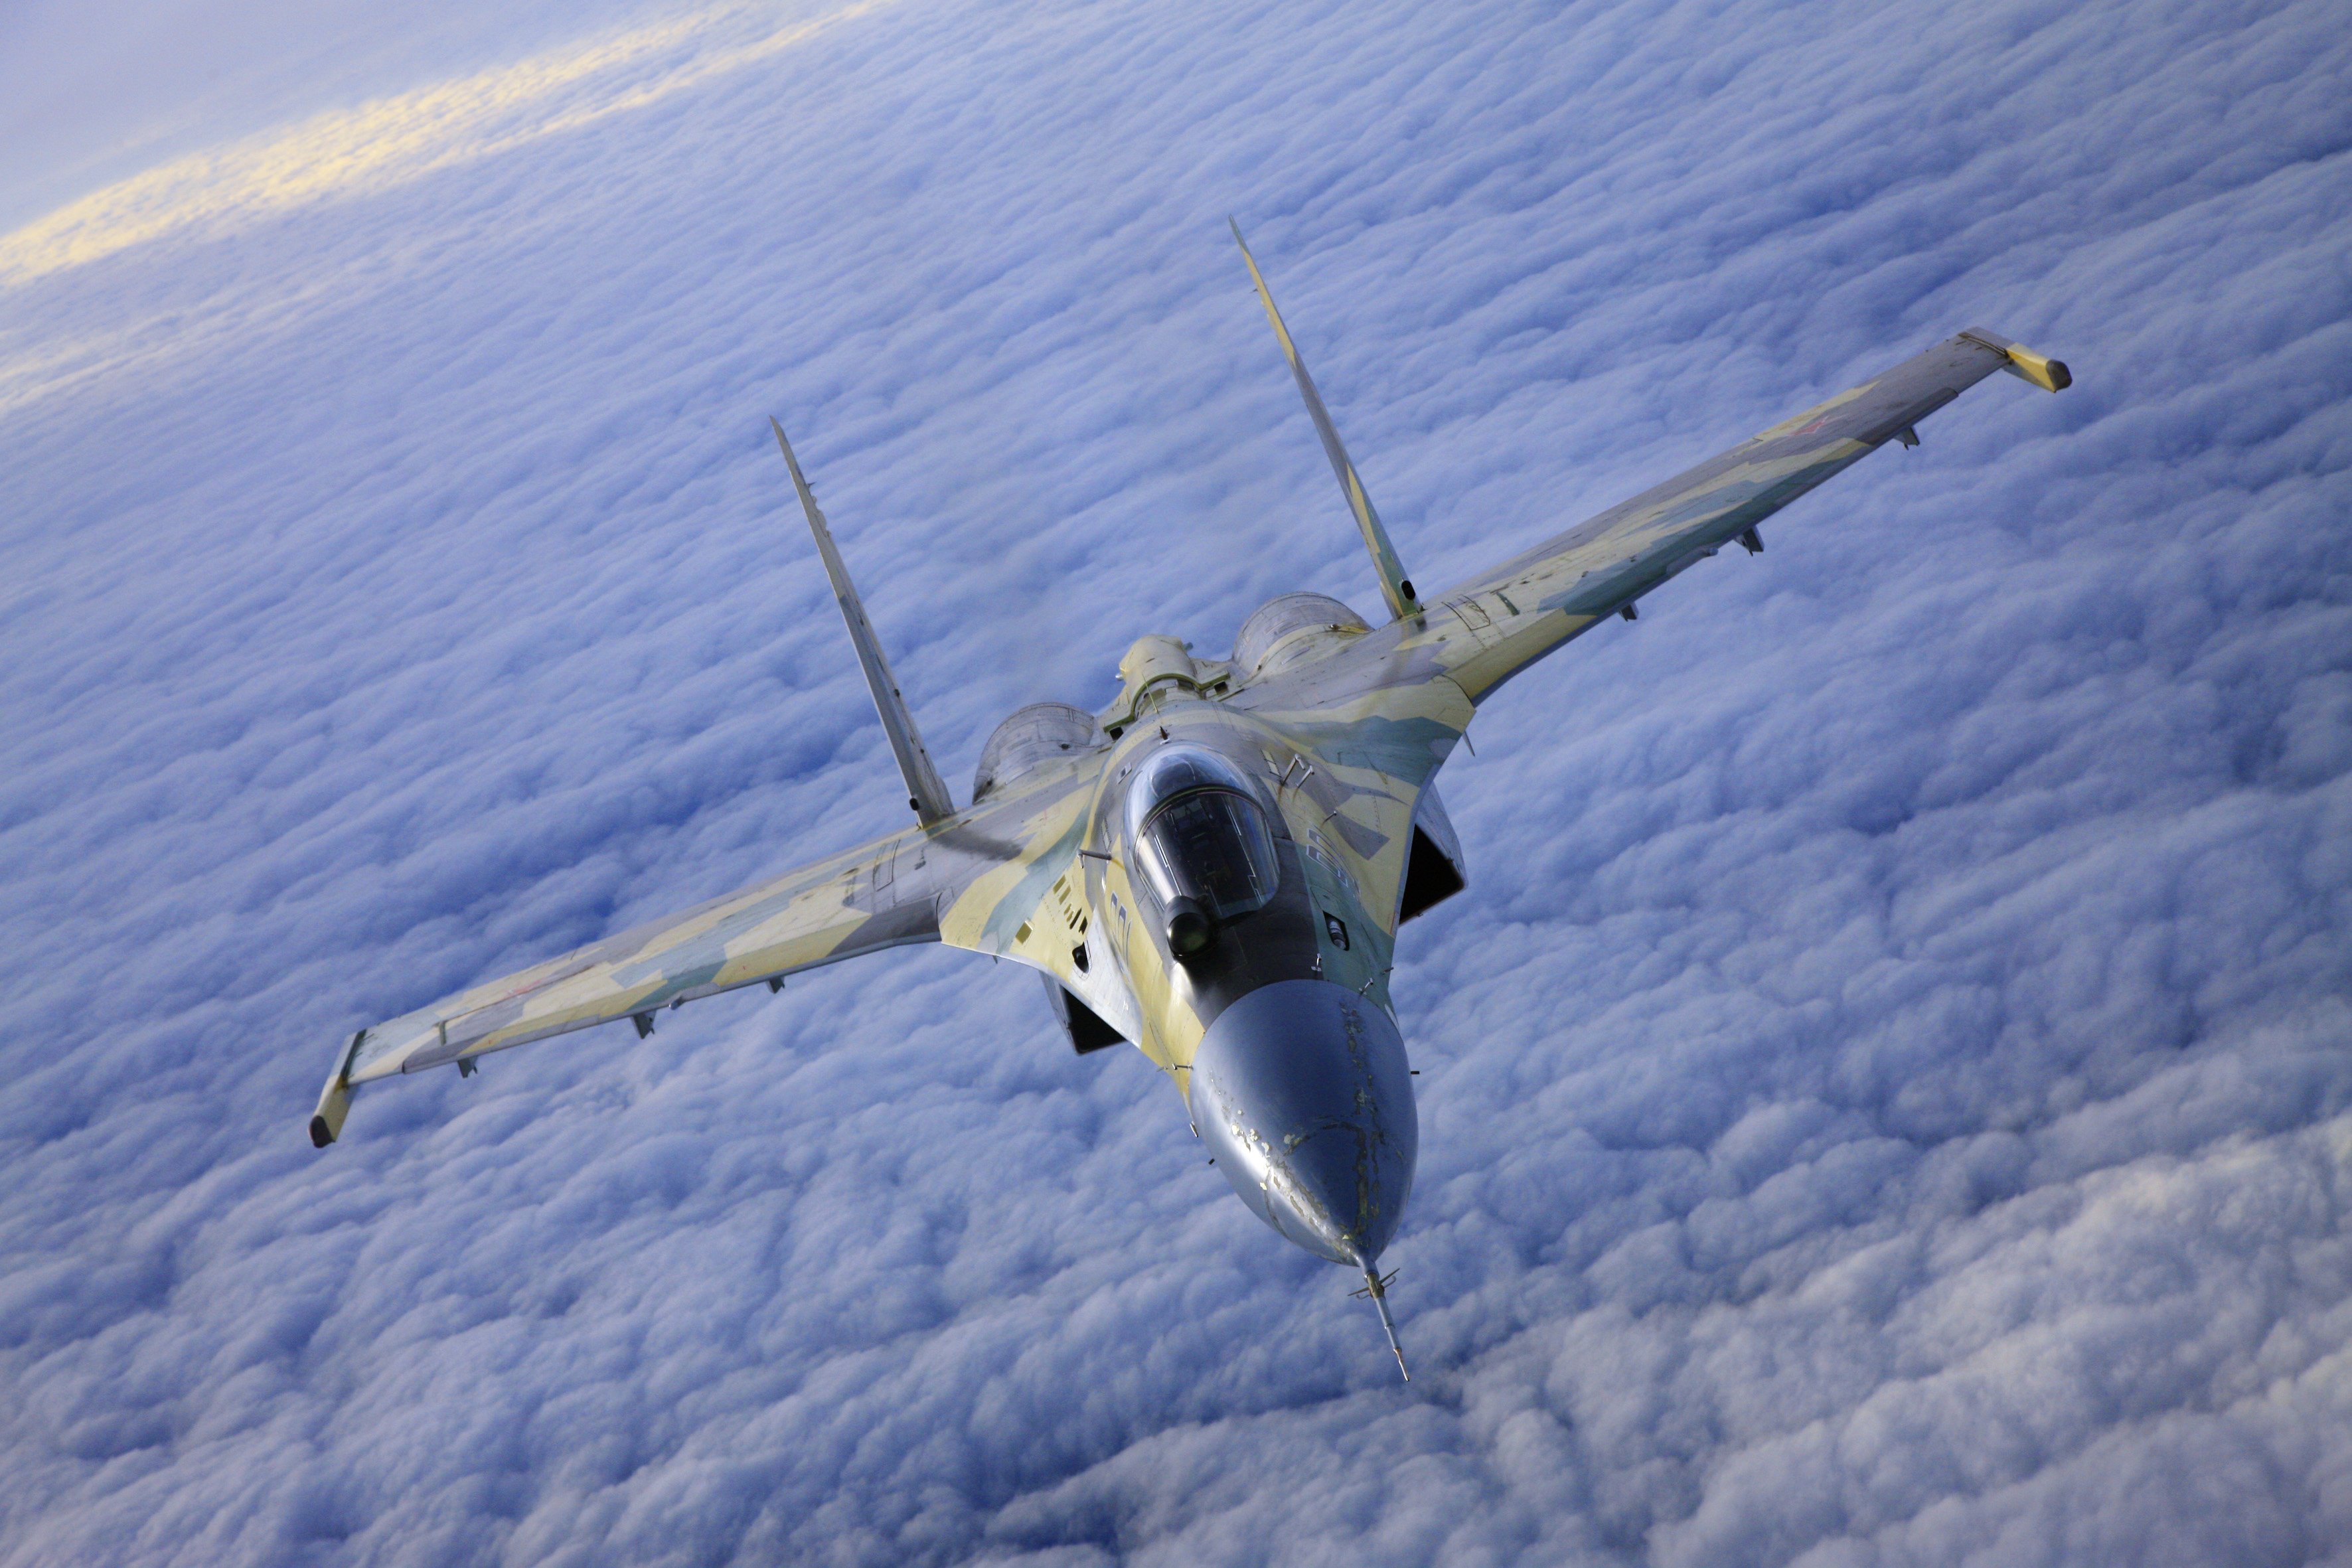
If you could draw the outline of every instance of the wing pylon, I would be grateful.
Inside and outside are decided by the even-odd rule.
[[[1422,613],[1422,606],[1403,566],[1345,447],[1316,385],[1300,355],[1235,220],[1228,220],[1261,300],[1374,564],[1392,620],[1402,620]]]
[[[772,415],[771,423],[815,542],[881,721],[908,791],[908,803],[924,826],[933,826],[954,814],[953,802],[924,744],[856,588],[830,533],[828,523],[802,472],[781,424]]]

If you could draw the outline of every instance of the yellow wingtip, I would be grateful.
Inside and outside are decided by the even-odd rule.
[[[2071,386],[2073,379],[2070,369],[2064,362],[2044,356],[2017,344],[2010,344],[2006,350],[2009,370],[2046,391],[2056,392]]]
[[[1980,328],[1969,330],[1962,335],[2004,355],[2003,370],[2053,393],[2070,387],[2074,380],[2066,363],[2043,355],[2007,338]]]
[[[309,1124],[310,1136],[315,1149],[323,1149],[337,1140],[348,1115],[352,1096],[349,1086],[339,1080],[330,1083],[322,1092],[318,1106]]]

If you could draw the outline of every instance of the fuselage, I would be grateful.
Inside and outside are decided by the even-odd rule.
[[[1410,1192],[1418,1146],[1410,1071],[1387,989],[1396,910],[1367,908],[1339,836],[1360,831],[1333,803],[1348,790],[1344,765],[1266,721],[1172,685],[1133,714],[1102,768],[1077,859],[1087,919],[1080,982],[1074,989],[1174,1079],[1209,1155],[1251,1209],[1289,1240],[1329,1260],[1368,1268],[1395,1233]],[[1202,868],[1198,889],[1171,861],[1188,858]]]

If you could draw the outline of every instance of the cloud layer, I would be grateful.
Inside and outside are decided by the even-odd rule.
[[[0,305],[0,931],[16,960],[0,1097],[0,1563],[2300,1563],[2352,1557],[2352,47],[2330,5],[1765,5],[991,7],[647,11],[417,79],[90,190],[8,237]],[[364,1096],[327,1156],[300,1130],[338,1032],[898,824],[893,771],[761,426],[791,426],[944,770],[960,788],[993,720],[1036,697],[1099,702],[1132,636],[1165,629],[1220,650],[1256,602],[1298,586],[1374,599],[1346,518],[1223,230],[1242,218],[1416,578],[1449,581],[1967,324],[2067,358],[2079,384],[2055,399],[2000,378],[1783,516],[1763,557],[1713,562],[1508,689],[1444,778],[1474,884],[1408,931],[1397,988],[1423,1093],[1423,1170],[1394,1262],[1411,1387],[1339,1275],[1266,1236],[1196,1156],[1177,1100],[1134,1053],[1071,1058],[1024,974],[920,951],[680,1011],[654,1040],[583,1036]],[[540,97],[493,92],[601,48],[597,68]]]

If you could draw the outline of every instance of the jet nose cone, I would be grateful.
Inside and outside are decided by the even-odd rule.
[[[1192,1066],[1190,1089],[1195,1122],[1223,1172],[1249,1207],[1288,1239],[1329,1260],[1361,1266],[1375,1260],[1398,1228],[1412,1184],[1417,1152],[1417,1119],[1402,1040],[1382,1009],[1342,986],[1317,979],[1277,982],[1244,995],[1213,1021]]]

